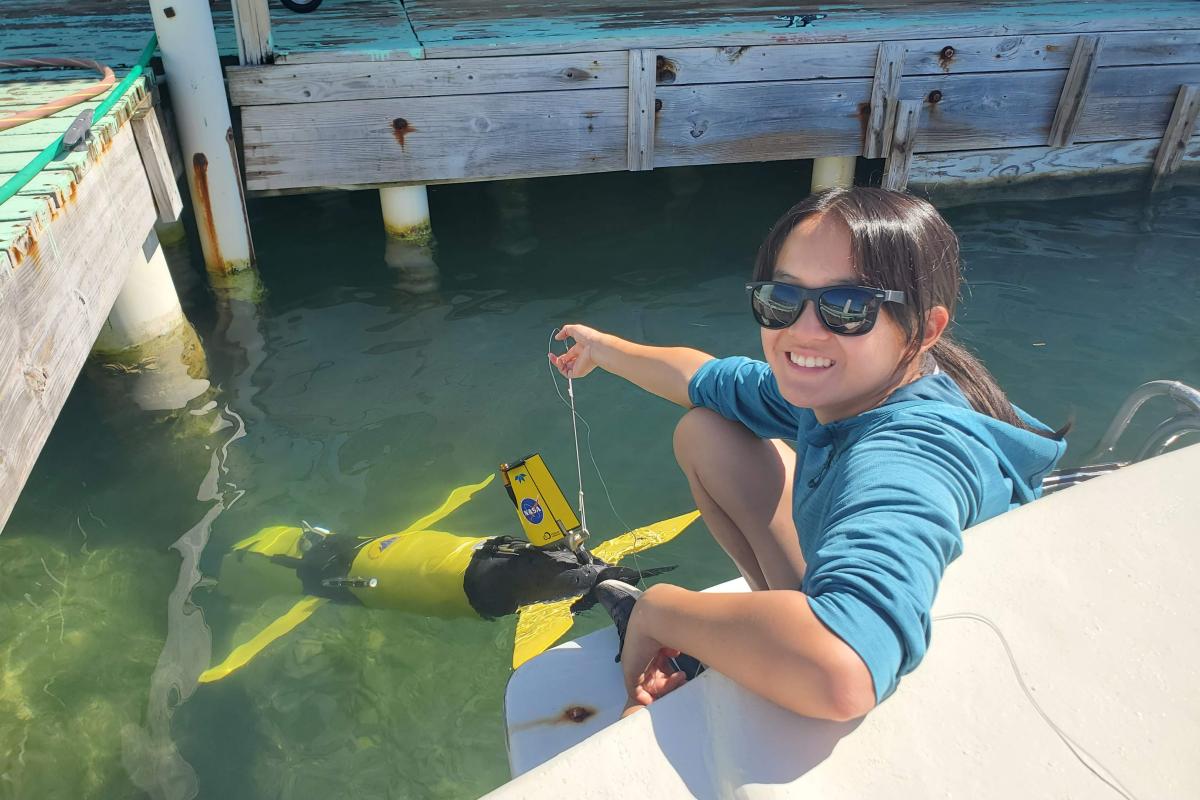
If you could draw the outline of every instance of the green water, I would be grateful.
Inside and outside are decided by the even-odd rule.
[[[440,288],[422,295],[386,264],[376,196],[370,192],[257,201],[250,208],[266,296],[257,306],[212,295],[187,248],[170,252],[187,311],[204,341],[214,390],[175,415],[139,411],[124,399],[126,377],[80,378],[0,541],[0,798],[384,798],[477,796],[507,779],[501,702],[512,646],[514,621],[444,620],[331,605],[226,681],[196,688],[195,676],[294,599],[221,582],[222,557],[233,543],[264,525],[309,521],[341,531],[376,534],[397,530],[436,506],[453,486],[481,479],[501,462],[539,449],[572,495],[574,459],[569,418],[555,393],[543,354],[553,325],[578,320],[650,343],[685,343],[718,354],[757,353],[758,337],[740,289],[760,238],[806,180],[798,167],[766,165],[542,180],[530,183],[528,229],[496,209],[504,199],[482,184],[431,189]],[[1145,380],[1170,377],[1200,386],[1200,272],[1196,268],[1200,191],[1180,190],[1146,207],[1141,197],[967,207],[946,212],[962,239],[970,286],[960,310],[958,334],[979,352],[1017,403],[1053,425],[1075,417],[1071,462],[1097,438],[1126,393]],[[593,427],[593,450],[620,518],[636,526],[684,511],[690,498],[671,456],[670,435],[680,411],[607,375],[577,384],[579,410]],[[700,526],[642,559],[642,564],[679,564],[669,579],[696,589],[734,576],[732,567]],[[514,510],[495,484],[439,527],[467,535],[516,533]],[[589,524],[601,539],[624,530],[588,464]],[[607,622],[595,611],[581,615],[576,632],[592,631]]]

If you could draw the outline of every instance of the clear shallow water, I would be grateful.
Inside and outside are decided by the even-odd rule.
[[[481,479],[503,461],[539,449],[572,494],[571,422],[554,391],[543,355],[551,327],[575,319],[651,343],[684,343],[721,355],[758,352],[758,338],[740,290],[759,240],[805,179],[795,166],[768,165],[530,182],[530,230],[523,232],[499,216],[491,189],[477,184],[431,190],[440,272],[438,291],[416,296],[386,263],[375,195],[369,192],[259,201],[251,209],[266,296],[258,306],[213,297],[186,250],[171,253],[187,311],[205,342],[213,391],[176,416],[143,412],[124,402],[120,380],[81,378],[0,541],[0,798],[71,797],[272,798],[475,797],[507,779],[502,712],[514,622],[440,619],[330,605],[233,677],[196,689],[195,675],[292,603],[263,583],[232,585],[221,565],[230,545],[264,525],[306,520],[342,531],[373,535],[399,529],[439,504],[451,487]],[[1146,208],[1138,197],[967,207],[946,212],[962,239],[970,287],[960,308],[958,334],[981,354],[1016,402],[1052,425],[1075,418],[1069,462],[1091,447],[1126,394],[1144,380],[1169,377],[1200,386],[1200,271],[1196,270],[1200,192],[1182,189]],[[621,518],[635,526],[682,512],[690,501],[669,449],[677,409],[609,376],[597,375],[576,386],[580,411],[593,427],[592,447]],[[733,568],[699,525],[676,541],[641,557],[643,565],[679,564],[668,579],[697,589],[734,576]],[[468,535],[516,533],[512,507],[495,484],[439,527]],[[624,531],[588,467],[589,525],[602,538]],[[595,610],[579,618],[576,634],[607,623]]]

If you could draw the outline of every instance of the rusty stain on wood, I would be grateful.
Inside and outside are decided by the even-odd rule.
[[[405,118],[401,117],[394,118],[391,124],[393,136],[403,149],[405,146],[405,137],[416,130]]]
[[[857,107],[857,112],[854,114],[859,120],[862,137],[865,142],[868,131],[870,112],[870,102],[860,102]]]
[[[952,64],[957,53],[954,47],[947,45],[940,50],[938,60],[939,65],[944,72],[949,72]]]
[[[669,85],[674,83],[677,77],[678,69],[676,62],[666,57],[660,55],[656,57],[656,82],[659,84]]]

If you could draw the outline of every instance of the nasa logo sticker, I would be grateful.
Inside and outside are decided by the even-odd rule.
[[[384,551],[398,540],[399,536],[391,536],[377,541],[375,547],[368,551],[368,556],[373,559],[381,556]]]
[[[532,498],[525,498],[521,503],[521,511],[525,518],[532,524],[537,524],[541,523],[544,517],[544,513],[538,502]]]

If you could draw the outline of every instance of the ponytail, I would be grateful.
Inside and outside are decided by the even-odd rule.
[[[1072,422],[1068,422],[1058,430],[1052,432],[1033,427],[1018,416],[1011,402],[990,373],[979,360],[962,345],[951,339],[948,334],[943,334],[929,351],[934,361],[958,386],[976,411],[1019,428],[1024,429],[1055,440],[1062,440],[1072,427]]]

